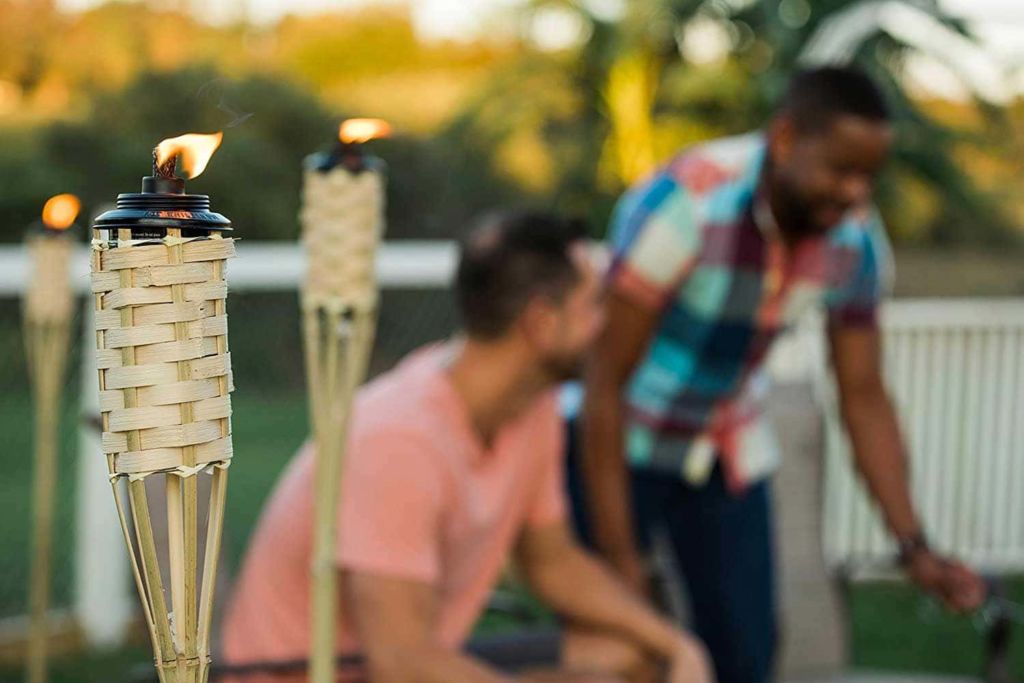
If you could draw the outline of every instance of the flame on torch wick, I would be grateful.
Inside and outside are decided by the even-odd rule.
[[[389,136],[392,131],[390,124],[381,119],[356,118],[344,121],[339,127],[339,138],[343,143],[350,144],[364,143],[370,140]]]
[[[64,193],[52,197],[45,203],[42,213],[42,220],[46,227],[56,230],[65,230],[73,224],[80,210],[81,204],[79,198],[72,194]]]
[[[182,172],[190,179],[197,177],[204,171],[211,157],[221,144],[223,137],[223,132],[208,134],[186,134],[178,137],[166,139],[160,142],[154,150],[155,163],[159,173],[167,177],[172,177],[174,173],[174,162],[177,157]]]

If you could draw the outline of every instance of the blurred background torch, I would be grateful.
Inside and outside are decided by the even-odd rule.
[[[23,330],[34,408],[33,534],[29,578],[29,598],[30,618],[27,679],[30,683],[42,683],[46,678],[48,627],[47,616],[50,584],[60,405],[67,361],[74,298],[69,279],[69,265],[73,242],[68,230],[74,223],[81,207],[78,198],[71,194],[60,194],[49,199],[44,206],[41,223],[29,230],[26,244],[32,266],[31,277],[23,303]]]
[[[227,340],[225,261],[235,253],[228,219],[211,211],[209,197],[185,193],[185,180],[174,175],[177,164],[188,178],[198,177],[221,142],[222,133],[207,135],[191,134],[162,141],[154,151],[154,173],[142,180],[142,193],[119,194],[116,208],[99,216],[93,225],[92,290],[95,296],[97,357],[104,450],[117,508],[152,641],[159,679],[167,683],[198,683],[208,679],[213,600],[222,531],[228,467],[232,456],[229,391],[233,390]],[[197,478],[212,477],[205,529],[200,525]],[[159,548],[151,516],[162,516],[161,504],[166,506],[167,549]],[[145,479],[162,478],[164,487],[146,487]]]
[[[365,153],[363,143],[390,134],[390,125],[377,119],[350,119],[340,125],[339,138],[332,151],[312,155],[306,159],[300,220],[308,264],[301,294],[310,413],[316,449],[315,521],[311,595],[312,621],[311,682],[328,683],[334,680],[335,621],[337,614],[334,559],[338,498],[347,428],[353,394],[365,377],[374,336],[378,295],[375,273],[375,255],[384,227],[385,166],[381,160]]]

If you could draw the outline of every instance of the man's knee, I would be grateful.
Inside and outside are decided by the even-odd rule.
[[[647,683],[654,680],[654,662],[641,648],[621,638],[611,635],[591,631],[569,630],[565,637],[562,658],[562,666],[571,671],[606,674],[634,683]]]

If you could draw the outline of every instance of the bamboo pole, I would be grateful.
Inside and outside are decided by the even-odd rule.
[[[221,541],[228,468],[232,456],[229,393],[232,387],[227,339],[225,261],[234,254],[233,240],[216,233],[184,235],[181,229],[170,227],[159,239],[134,240],[131,229],[95,229],[93,260],[93,289],[96,301],[97,347],[103,444],[116,503],[152,643],[157,673],[162,683],[204,683],[208,678],[215,579]],[[198,476],[212,476],[202,575],[199,566]],[[161,549],[154,534],[151,511],[161,504],[167,509],[169,534],[166,549]],[[164,487],[147,495],[146,478],[162,476]],[[169,560],[167,576],[161,575],[161,550]],[[119,489],[124,490],[128,505],[122,505]]]
[[[27,683],[43,683],[47,677],[47,647],[49,632],[47,617],[50,595],[55,497],[59,443],[60,406],[67,362],[73,298],[68,279],[68,268],[71,240],[64,234],[37,234],[29,240],[28,248],[33,261],[33,274],[24,304],[24,338],[34,410],[34,460],[31,549],[29,579],[29,606],[30,618],[26,673]]]
[[[333,683],[335,676],[335,626],[340,615],[337,597],[336,544],[340,487],[353,398],[366,374],[376,323],[377,294],[374,257],[383,227],[383,174],[380,168],[351,171],[343,167],[306,171],[301,222],[310,265],[302,291],[303,326],[311,429],[316,443],[313,546],[311,566],[311,627],[310,680],[314,683]]]

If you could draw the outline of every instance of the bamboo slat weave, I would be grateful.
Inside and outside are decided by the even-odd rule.
[[[66,368],[74,298],[69,279],[69,269],[73,243],[68,234],[38,233],[30,236],[27,245],[32,269],[23,304],[23,330],[34,409],[34,463],[33,467],[31,557],[28,592],[29,596],[29,638],[26,663],[27,683],[45,683],[47,676],[49,626],[47,616],[49,607],[52,558],[60,406]]]
[[[68,280],[69,263],[73,247],[72,240],[63,235],[35,235],[29,238],[27,245],[32,265],[31,279],[26,290],[24,305],[25,321],[35,324],[50,323],[65,323],[71,318],[74,296]]]
[[[369,311],[375,308],[378,296],[375,278],[375,254],[384,226],[384,180],[380,171],[368,170],[354,173],[340,166],[329,171],[307,170],[304,179],[303,201],[300,216],[303,243],[310,256],[303,288],[303,304],[306,308],[319,306],[334,310]]]
[[[231,364],[226,342],[227,318],[222,312],[227,293],[223,264],[234,255],[234,240],[216,234],[202,238],[167,238],[139,244],[128,240],[94,243],[98,251],[92,275],[92,290],[96,297],[97,359],[101,379],[101,410],[105,427],[101,444],[112,465],[110,475],[138,479],[155,472],[170,472],[186,477],[211,465],[227,466],[231,458],[230,419]]]
[[[355,173],[340,165],[326,172],[314,169],[306,170],[300,218],[303,244],[309,261],[302,290],[303,324],[307,377],[313,432],[316,440],[313,555],[311,563],[311,649],[310,682],[327,683],[334,681],[334,625],[337,617],[336,570],[334,565],[338,498],[349,418],[354,394],[364,379],[373,342],[378,300],[375,255],[384,227],[384,175],[379,169],[368,168]]]
[[[199,237],[183,237],[181,228],[167,228],[163,238],[134,239],[130,228],[95,229],[91,288],[95,299],[96,353],[103,432],[101,438],[120,521],[154,651],[155,666],[161,683],[205,683],[208,674],[214,595],[226,495],[227,469],[232,457],[230,416],[231,365],[227,342],[225,263],[234,253],[234,241],[215,231]],[[211,473],[208,511],[201,515],[197,479],[201,472]],[[160,507],[165,507],[166,551],[157,542],[154,520]],[[155,475],[162,479],[164,496],[151,499],[144,478]],[[200,567],[200,526],[206,526],[206,541]],[[160,559],[167,559],[167,571],[161,571]]]

